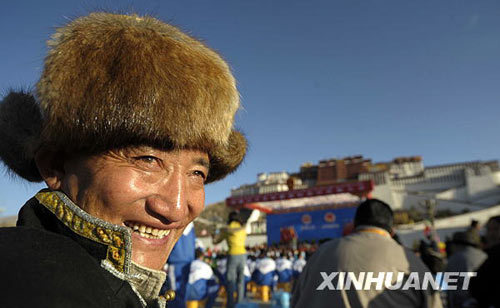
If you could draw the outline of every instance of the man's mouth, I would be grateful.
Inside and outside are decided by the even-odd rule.
[[[134,222],[127,222],[129,221],[123,223],[134,232],[145,238],[152,239],[161,239],[169,235],[169,234],[171,230],[165,230],[153,228],[153,227]]]

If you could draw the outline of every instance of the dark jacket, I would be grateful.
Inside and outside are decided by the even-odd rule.
[[[130,283],[131,266],[130,233],[122,227],[112,225],[87,214],[72,204],[63,194],[46,191],[40,192],[23,206],[19,214],[17,227],[0,229],[0,273],[1,277],[0,300],[0,307],[130,307],[165,307],[165,299],[147,300],[141,295],[137,287]]]
[[[475,272],[482,263],[486,260],[487,256],[483,251],[471,245],[457,243],[454,250],[455,251],[449,258],[445,272]],[[463,290],[464,277],[459,277],[456,284],[457,288],[454,290],[447,290],[448,308],[465,307],[464,303],[469,300],[471,296],[467,290]]]
[[[483,307],[487,308],[492,307],[500,308],[500,298],[499,294],[500,288],[500,244],[488,249],[488,257],[485,262],[481,265],[477,271],[477,277],[472,277],[470,285],[470,292],[473,297],[477,299],[479,303],[479,307]]]

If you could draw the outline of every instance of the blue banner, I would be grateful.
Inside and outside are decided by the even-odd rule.
[[[346,208],[313,211],[277,214],[267,214],[267,230],[268,244],[275,244],[281,241],[288,242],[291,238],[296,236],[298,241],[309,240],[317,240],[331,238],[341,237],[345,226],[353,222],[356,207],[350,207]]]

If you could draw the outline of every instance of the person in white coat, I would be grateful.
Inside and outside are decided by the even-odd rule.
[[[210,265],[203,261],[203,252],[201,249],[197,249],[195,253],[196,259],[191,262],[188,282],[186,288],[186,301],[194,301],[207,300],[205,307],[210,308],[215,301],[219,288],[215,275]]]
[[[304,251],[299,254],[298,258],[294,261],[292,266],[293,274],[294,279],[298,279],[298,278],[302,272],[306,264],[305,256],[305,252]]]

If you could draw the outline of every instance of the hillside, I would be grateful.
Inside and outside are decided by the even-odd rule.
[[[224,201],[214,203],[206,206],[202,213],[200,215],[198,219],[195,219],[194,223],[196,235],[201,237],[203,229],[210,234],[213,234],[217,225],[221,226],[226,224],[227,218],[231,210],[231,209],[226,206]]]

